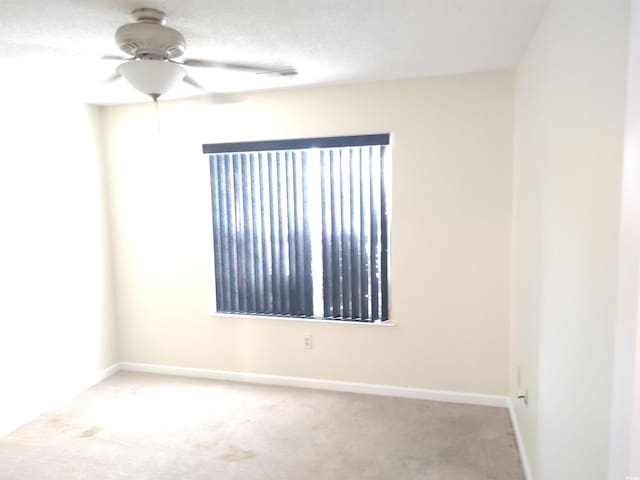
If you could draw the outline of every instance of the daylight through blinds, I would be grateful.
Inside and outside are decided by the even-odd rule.
[[[218,313],[228,313],[321,318],[340,320],[375,321],[389,319],[388,270],[388,212],[386,156],[388,136],[378,136],[387,139],[379,144],[286,149],[281,145],[272,150],[211,153],[210,158],[213,215],[216,303]],[[338,137],[341,143],[350,137]]]

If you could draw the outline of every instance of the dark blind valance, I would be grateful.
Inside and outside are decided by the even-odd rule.
[[[290,150],[316,148],[325,148],[356,147],[374,145],[389,145],[390,134],[372,134],[370,135],[344,136],[338,137],[325,137],[259,141],[206,144],[203,145],[203,154],[252,152],[263,151]]]

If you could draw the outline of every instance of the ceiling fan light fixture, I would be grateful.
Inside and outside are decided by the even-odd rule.
[[[146,59],[132,60],[120,64],[117,68],[117,72],[125,78],[134,88],[143,93],[152,97],[154,100],[170,91],[174,86],[184,79],[186,72],[184,68],[178,64],[162,60]]]

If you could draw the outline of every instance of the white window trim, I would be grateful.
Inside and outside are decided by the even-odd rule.
[[[218,313],[214,305],[209,311],[209,316],[213,318],[242,318],[244,319],[267,320],[302,322],[323,323],[345,325],[364,325],[382,327],[393,327],[397,325],[392,320],[368,322],[369,321],[360,321],[338,320],[319,318],[288,317],[282,316],[258,315],[253,315],[229,313]]]

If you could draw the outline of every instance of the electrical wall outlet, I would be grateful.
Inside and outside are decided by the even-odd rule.
[[[304,336],[304,348],[308,350],[314,349],[313,348],[313,339],[312,335],[308,334]]]

